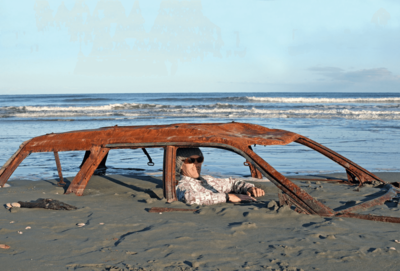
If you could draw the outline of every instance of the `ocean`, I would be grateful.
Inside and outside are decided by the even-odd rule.
[[[0,95],[0,165],[4,164],[18,148],[22,142],[36,136],[54,132],[54,133],[111,126],[153,125],[179,123],[209,123],[242,122],[257,124],[270,128],[282,129],[301,134],[323,144],[372,172],[400,171],[400,93],[266,93],[162,93],[84,94],[22,95]],[[318,153],[296,143],[292,143],[286,146],[256,146],[254,150],[269,163],[283,174],[311,174],[315,175],[338,172],[345,172],[343,168]],[[139,150],[111,150],[107,162],[107,174],[147,174],[157,176],[161,176],[163,151],[158,148],[148,150],[155,163],[152,167],[147,165],[147,157]],[[201,174],[210,174],[218,176],[236,176],[245,178],[249,176],[249,169],[243,165],[244,158],[227,151],[203,148],[205,160]],[[10,181],[18,179],[40,180],[58,177],[53,153],[34,153],[24,160],[11,177]],[[78,172],[84,152],[60,152],[60,158],[64,177],[72,177]]]

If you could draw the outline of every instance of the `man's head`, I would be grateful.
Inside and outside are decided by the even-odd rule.
[[[202,153],[200,149],[198,148],[180,148],[177,150],[176,159],[176,172],[188,177],[197,178],[200,176],[201,170],[201,166],[204,158]]]

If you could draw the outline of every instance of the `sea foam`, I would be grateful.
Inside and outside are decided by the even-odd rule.
[[[245,97],[249,100],[257,102],[270,103],[400,103],[400,98],[316,98],[296,97],[292,98],[288,97]]]
[[[95,106],[78,107],[40,106],[4,107],[0,108],[0,118],[25,118],[36,119],[59,118],[78,118],[82,117],[89,118],[98,117],[102,118],[109,117],[128,117],[132,118],[151,117],[192,117],[215,118],[301,118],[318,118],[322,119],[333,118],[358,119],[375,119],[400,120],[400,111],[390,110],[384,111],[385,107],[363,106],[364,107],[347,105],[349,106],[336,105],[322,106],[318,105],[314,106],[295,107],[278,107],[264,106],[260,107],[254,106],[233,105],[225,103],[220,103],[204,105],[190,105],[184,106],[153,104],[126,103],[124,104],[114,104]]]

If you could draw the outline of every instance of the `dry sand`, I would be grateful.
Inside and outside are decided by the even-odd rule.
[[[268,192],[257,203],[235,204],[228,203],[205,207],[188,206],[180,202],[169,204],[162,197],[162,182],[154,177],[110,175],[106,176],[94,176],[89,183],[84,196],[63,195],[64,189],[56,186],[56,180],[38,181],[12,181],[10,187],[0,189],[1,205],[10,202],[35,200],[39,198],[53,198],[78,207],[75,211],[59,211],[39,209],[14,208],[10,211],[5,208],[0,208],[0,244],[10,245],[10,249],[0,249],[0,270],[235,270],[399,270],[400,244],[393,241],[400,239],[400,224],[377,222],[346,218],[324,218],[316,216],[298,214],[287,208],[272,210],[266,207],[271,200],[277,200],[277,189],[272,183],[256,183]],[[296,181],[302,188],[332,208],[336,208],[346,203],[349,207],[358,201],[368,199],[373,193],[381,193],[379,188],[366,187],[357,192],[351,186],[327,183],[304,182]],[[400,212],[396,202],[392,202],[374,208],[371,212],[384,215],[400,216]],[[150,207],[195,208],[198,212],[148,213]],[[399,173],[376,173],[386,181],[399,181]],[[329,175],[344,178],[344,174]],[[76,225],[84,222],[82,228]]]

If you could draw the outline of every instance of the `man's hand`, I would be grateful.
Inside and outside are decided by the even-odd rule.
[[[250,196],[242,194],[228,194],[229,200],[231,202],[235,203],[245,201],[243,202],[253,201],[257,201],[256,199]]]
[[[251,188],[247,190],[246,194],[249,196],[260,197],[265,195],[265,193],[262,189],[254,187],[251,187]]]

